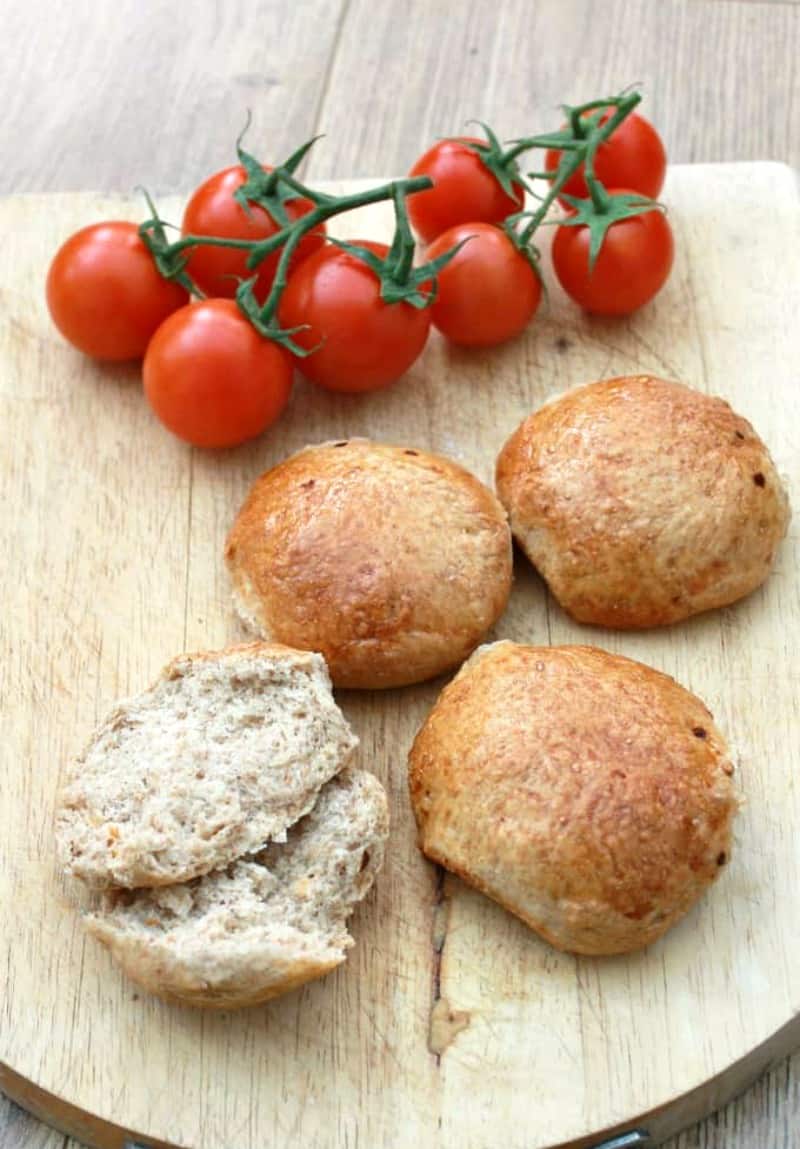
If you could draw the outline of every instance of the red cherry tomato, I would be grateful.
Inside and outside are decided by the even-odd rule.
[[[292,361],[289,353],[257,332],[232,300],[208,300],[180,309],[161,326],[148,347],[143,366],[144,391],[158,418],[177,436],[199,447],[231,447],[258,435],[276,420],[288,402],[292,384]]]
[[[285,328],[307,325],[307,329],[296,333],[293,338],[302,347],[316,350],[298,361],[297,367],[310,381],[332,391],[353,392],[371,391],[391,384],[409,369],[424,347],[431,323],[430,309],[417,310],[406,302],[388,303],[381,300],[379,279],[373,270],[355,256],[330,245],[304,261],[292,274],[282,297],[279,309],[281,326]],[[385,244],[356,240],[357,244],[383,258],[389,249]]]
[[[595,175],[607,187],[623,187],[655,199],[662,189],[666,173],[667,157],[661,138],[648,120],[634,112],[626,117],[607,141],[600,146],[595,157]],[[561,189],[571,196],[583,198],[589,195],[582,164]],[[555,172],[558,167],[562,153],[555,150],[548,150],[545,161],[547,170]],[[613,114],[614,109],[609,109],[600,117],[600,123],[604,125]]]
[[[517,250],[509,238],[500,228],[485,223],[471,223],[452,228],[439,237],[426,251],[426,260],[432,260],[463,240],[468,240],[455,257],[438,273],[438,296],[431,308],[433,324],[451,341],[466,346],[492,346],[513,338],[523,330],[537,310],[542,294],[541,283],[527,258]]]
[[[440,140],[418,159],[410,171],[410,176],[430,176],[435,187],[410,196],[408,202],[409,217],[414,230],[425,243],[429,243],[451,227],[472,222],[499,223],[524,206],[524,188],[515,182],[513,197],[507,194],[496,177],[484,164],[476,152],[467,144],[484,142],[471,138]]]
[[[608,230],[593,268],[589,270],[589,232],[586,226],[558,226],[552,247],[552,261],[557,276],[566,293],[587,311],[601,315],[627,315],[641,307],[654,297],[667,280],[673,263],[674,247],[672,232],[665,214],[659,209],[614,222]]]
[[[248,240],[259,240],[268,238],[280,229],[273,217],[260,206],[249,204],[249,212],[234,199],[234,194],[246,181],[246,171],[241,165],[235,165],[213,175],[197,188],[187,204],[182,221],[182,233]],[[247,251],[211,246],[193,248],[187,267],[188,273],[205,294],[212,297],[234,298],[239,280],[251,277],[256,273],[246,267]],[[265,299],[273,280],[280,255],[278,251],[269,256],[259,265],[256,295],[261,303]],[[319,228],[303,237],[290,265],[295,266],[324,244],[325,225],[320,223]],[[299,197],[286,202],[285,209],[290,222],[308,213],[315,206],[306,198]]]
[[[46,296],[49,312],[57,328],[70,343],[86,354],[99,359],[117,361],[139,358],[143,355],[153,334],[166,317],[189,301],[187,292],[176,283],[165,279],[159,272],[149,251],[139,236],[137,226],[131,222],[109,221],[84,228],[68,239],[56,254],[50,266],[46,283]]]

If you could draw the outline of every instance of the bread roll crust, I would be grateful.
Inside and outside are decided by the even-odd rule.
[[[208,1010],[227,1010],[257,1006],[298,987],[306,982],[326,975],[344,961],[344,954],[332,953],[326,961],[313,957],[304,958],[279,949],[259,955],[258,962],[249,954],[235,955],[230,958],[218,984],[210,977],[207,963],[199,960],[195,962],[176,952],[166,943],[155,943],[148,938],[122,935],[103,916],[95,915],[86,920],[88,932],[108,947],[114,959],[126,975],[143,989],[168,1003]]]
[[[238,611],[247,625],[263,637],[323,653],[336,686],[362,688],[397,687],[430,678],[458,664],[472,651],[506,607],[512,572],[511,539],[505,513],[493,493],[457,463],[419,450],[353,439],[306,448],[262,475],[253,486],[230,531],[225,551]]]
[[[753,591],[767,578],[790,518],[788,498],[768,451],[750,424],[723,401],[677,383],[642,375],[609,379],[572,390],[529,416],[508,440],[497,459],[496,490],[508,512],[514,536],[564,608],[580,622],[619,628],[645,628],[673,623],[700,612],[729,604]]]
[[[533,647],[502,642],[480,648],[445,689],[416,737],[409,759],[410,792],[424,853],[500,903],[560,949],[587,954],[613,954],[650,944],[682,916],[716,877],[730,856],[732,821],[737,805],[726,744],[703,703],[671,678],[637,662],[589,646]]]

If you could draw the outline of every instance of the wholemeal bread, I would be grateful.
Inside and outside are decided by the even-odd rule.
[[[766,447],[748,422],[733,412],[728,404],[679,384],[644,375],[606,380],[570,391],[527,418],[506,443],[497,462],[497,491],[510,516],[513,534],[563,607],[578,621],[611,627],[640,628],[664,625],[737,600],[759,586],[767,577],[790,516],[787,496]]]
[[[285,844],[272,844],[255,856],[185,884],[151,890],[119,891],[106,895],[104,908],[86,918],[88,930],[106,944],[127,974],[147,990],[170,1000],[197,1006],[224,1009],[257,1004],[331,970],[343,961],[352,942],[346,927],[347,917],[368,891],[381,864],[388,823],[385,793],[376,778],[362,771],[346,770],[323,787],[311,812],[289,829]]]
[[[424,853],[506,907],[558,948],[585,954],[610,954],[632,950],[654,941],[688,910],[730,858],[732,821],[737,807],[727,746],[702,702],[667,676],[637,662],[587,646],[531,647],[502,642],[479,649],[444,690],[417,736],[410,755],[410,791]]]
[[[446,459],[420,451],[356,439],[306,448],[258,478],[230,531],[225,553],[238,610],[245,624],[263,637],[323,653],[336,686],[366,688],[400,686],[432,677],[460,663],[484,636],[505,608],[510,589],[512,568],[511,539],[504,511],[493,494],[465,469]]]
[[[313,805],[320,787],[348,764],[358,742],[334,701],[324,661],[318,655],[257,642],[219,652],[180,656],[169,663],[154,686],[112,710],[72,766],[57,816],[57,842],[67,872],[93,886],[155,886],[184,881],[216,869],[281,837]]]

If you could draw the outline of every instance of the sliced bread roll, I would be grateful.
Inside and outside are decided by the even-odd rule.
[[[59,851],[67,872],[98,888],[156,886],[182,882],[223,867],[244,854],[255,853],[269,841],[283,839],[288,828],[311,809],[322,786],[348,764],[358,741],[333,700],[326,664],[321,656],[265,642],[174,658],[151,688],[113,709],[74,764],[62,797],[56,828]]]
[[[153,890],[117,891],[106,895],[104,909],[85,918],[88,930],[106,944],[127,974],[145,988],[168,1000],[211,1008],[234,1008],[257,1004],[325,973],[341,963],[353,942],[346,928],[347,917],[369,889],[380,866],[389,825],[385,792],[375,777],[363,771],[347,770],[322,788],[313,810],[289,830],[285,844],[272,844],[255,856],[186,884]]]

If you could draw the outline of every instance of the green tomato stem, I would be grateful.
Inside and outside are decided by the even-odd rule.
[[[614,114],[602,125],[595,125],[589,128],[582,142],[576,148],[567,150],[568,159],[560,165],[548,191],[537,208],[532,214],[529,222],[521,234],[520,239],[522,243],[529,243],[534,233],[546,217],[547,213],[567,182],[582,164],[587,164],[593,174],[594,155],[601,144],[605,142],[642,99],[636,92],[612,100],[591,101],[594,107],[616,106]],[[579,109],[580,113],[591,109],[590,105],[584,105]],[[539,146],[532,142],[530,146]]]
[[[290,172],[277,168],[272,172],[268,178],[275,177],[276,183],[279,178],[281,183],[292,189],[299,198],[306,198],[318,206],[328,203],[333,203],[337,201],[337,197],[318,191],[305,185]]]
[[[330,218],[359,207],[393,198],[395,186],[399,186],[408,194],[433,187],[432,181],[427,176],[419,176],[389,183],[360,192],[340,197],[326,197],[310,212],[304,215],[266,240],[252,242],[248,265],[253,270],[265,258],[288,240],[291,234],[298,232],[303,235]]]
[[[283,248],[271,290],[259,314],[259,321],[267,328],[275,314],[281,293],[284,287],[289,262],[301,239],[320,224],[337,215],[369,204],[384,201],[391,198],[397,202],[396,197],[427,189],[433,186],[431,179],[425,175],[401,180],[341,197],[325,197],[314,209],[265,241],[261,241],[253,245],[247,264],[255,269],[264,258],[279,247]],[[406,276],[413,260],[413,238]]]
[[[147,197],[152,219],[141,228],[154,230],[155,237],[148,245],[158,259],[159,269],[172,265],[182,252],[200,246],[220,247],[242,250],[248,252],[247,267],[254,271],[274,250],[282,249],[272,288],[258,316],[264,327],[268,327],[276,311],[281,293],[284,289],[290,260],[304,236],[333,216],[373,203],[393,199],[398,220],[396,271],[400,284],[407,280],[413,263],[414,243],[405,208],[405,196],[432,187],[432,181],[426,175],[398,180],[359,192],[338,197],[315,191],[294,178],[291,172],[276,169],[281,181],[314,204],[311,211],[283,227],[267,240],[248,240],[200,235],[185,235],[169,245],[166,241],[165,232],[152,201]],[[185,276],[187,289],[202,297],[200,290]]]
[[[570,126],[574,137],[579,140],[585,139],[586,134],[586,127],[582,122],[582,109],[579,107],[575,107],[570,110]]]
[[[288,269],[291,258],[305,234],[304,231],[297,230],[290,234],[282,250],[270,291],[264,304],[259,313],[259,321],[268,327],[276,313],[279,302],[288,279]]]
[[[393,282],[402,285],[407,283],[413,264],[415,249],[415,241],[410,226],[406,205],[406,192],[396,184],[393,197],[396,225],[391,249],[387,257],[387,269]]]
[[[584,177],[596,214],[607,214],[610,200],[605,188],[595,175],[594,163],[596,148],[590,148],[587,153],[584,165]]]
[[[247,250],[251,250],[258,241],[237,239],[190,234],[182,237],[169,245],[168,250],[170,254],[176,254],[188,248],[199,246],[214,246]]]
[[[620,96],[609,99],[600,98],[587,102],[572,109],[581,119],[587,112],[612,107],[619,107],[622,103],[630,98],[630,94],[627,96]],[[641,96],[638,96],[637,103],[641,101]]]

